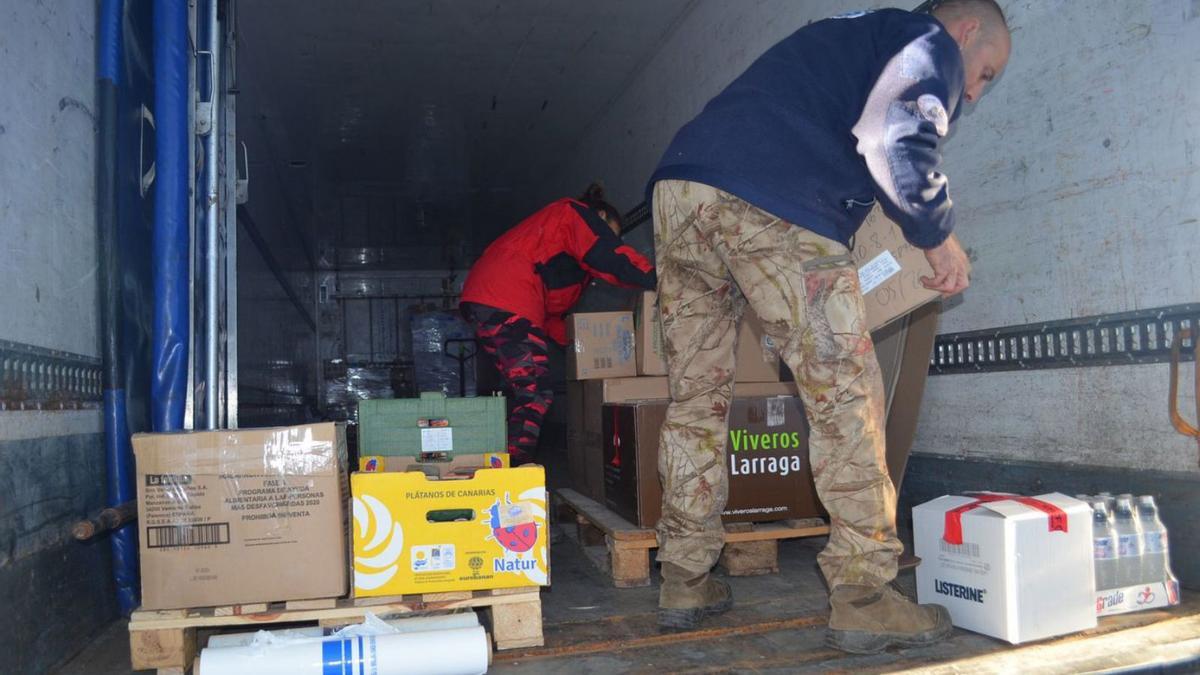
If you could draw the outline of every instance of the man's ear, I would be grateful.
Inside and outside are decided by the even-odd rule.
[[[959,25],[959,39],[961,47],[965,48],[975,40],[979,38],[982,27],[982,21],[977,17],[969,17],[962,20]]]

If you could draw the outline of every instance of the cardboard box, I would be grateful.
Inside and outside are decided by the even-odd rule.
[[[740,324],[737,345],[735,365],[735,382],[779,382],[781,378],[779,358],[772,339],[766,335],[760,319],[751,308],[747,307]]]
[[[929,371],[929,360],[937,334],[941,303],[929,303],[873,332],[872,335],[884,382],[886,405],[886,457],[890,476],[899,495],[906,466],[915,437],[923,395]]]
[[[346,464],[345,426],[328,423],[291,427],[160,434],[137,434],[132,437],[137,469],[142,600],[144,609],[168,609],[343,596],[347,589]]]
[[[928,359],[937,333],[939,304],[931,303],[873,333],[885,385],[887,419],[885,428],[889,473],[899,493],[908,458],[912,447],[928,372]],[[572,488],[602,503],[605,499],[605,458],[601,408],[603,404],[643,401],[663,401],[669,398],[668,380],[664,377],[629,377],[568,383],[568,457]],[[752,383],[736,382],[734,396],[741,398],[797,395],[796,383],[792,382],[774,382]]]
[[[455,469],[466,468],[510,468],[510,455],[506,452],[455,455],[447,461],[425,461],[416,457],[402,456],[360,455],[358,462],[358,470],[365,472],[405,471],[416,471],[438,476],[446,471],[448,466]]]
[[[567,369],[568,379],[580,380],[599,379],[610,377],[630,377],[636,375],[635,351],[635,338],[632,312],[604,312],[600,313],[578,313],[567,316],[567,328],[569,344],[567,350]]]
[[[362,597],[539,586],[548,584],[549,566],[545,473],[541,466],[530,465],[506,469],[478,469],[471,478],[451,479],[448,473],[436,480],[421,472],[355,472],[351,477],[353,507],[354,595]],[[465,520],[443,520],[438,515],[448,513],[465,514]]]
[[[859,271],[860,284],[866,305],[868,329],[873,331],[922,306],[940,298],[940,293],[925,288],[919,278],[932,276],[932,270],[922,251],[905,240],[899,226],[885,216],[877,205],[868,216],[854,238],[852,256]]]
[[[657,294],[653,292],[646,292],[641,294],[634,316],[634,321],[636,336],[636,354],[637,376],[663,376],[667,375],[665,352],[663,342],[662,328],[657,305]]]
[[[576,491],[601,503],[604,499],[603,450],[601,428],[604,381],[598,380],[568,382],[567,411],[568,422],[567,439],[568,468],[572,486]],[[632,380],[650,378],[626,378]]]
[[[729,439],[727,458],[730,481],[729,499],[722,518],[726,522],[759,522],[820,516],[823,512],[815,493],[808,457],[808,427],[801,404],[796,396],[735,398],[730,412]],[[614,511],[637,525],[652,528],[661,516],[662,491],[657,468],[660,432],[665,418],[667,403],[662,401],[604,405],[603,431],[606,504]]]
[[[781,380],[780,361],[772,338],[766,335],[761,321],[751,308],[747,308],[738,329],[738,345],[735,358],[735,378],[737,382],[777,382]],[[659,318],[656,293],[648,292],[642,294],[634,315],[636,350],[636,376],[665,376],[667,372],[661,322]]]
[[[667,377],[630,377],[568,382],[568,395],[564,403],[567,407],[567,453],[571,488],[603,504],[604,500],[604,457],[602,433],[602,405],[609,403],[623,403],[641,400],[664,401],[670,397]],[[735,383],[735,397],[795,396],[797,391],[794,383],[775,382],[771,383]]]
[[[1092,511],[1086,503],[1055,492],[1031,498],[993,493],[983,493],[966,496],[945,496],[913,508],[915,553],[923,562],[917,569],[918,602],[940,604],[948,608],[954,625],[1018,644],[1096,627],[1092,542]]]
[[[593,386],[602,403],[622,403],[641,400],[662,400],[670,398],[668,377],[635,377],[633,378],[610,378],[595,382]],[[797,395],[797,388],[794,382],[734,382],[734,397],[790,396]]]

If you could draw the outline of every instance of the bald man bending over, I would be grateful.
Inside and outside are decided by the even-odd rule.
[[[940,145],[960,111],[962,98],[974,102],[1006,65],[1011,46],[1004,15],[993,0],[945,0],[929,15],[889,9],[811,23],[771,48],[677,133],[650,181],[658,270],[658,291],[672,398],[661,436],[659,469],[664,489],[658,559],[663,566],[658,621],[667,629],[688,629],[733,605],[728,585],[709,574],[725,542],[721,519],[728,492],[726,449],[728,409],[733,390],[735,335],[746,302],[759,315],[795,376],[811,426],[810,455],[817,491],[832,520],[829,543],[817,559],[831,590],[828,642],[848,652],[872,653],[893,645],[920,646],[939,641],[952,630],[946,610],[938,605],[917,606],[889,586],[897,573],[896,494],[885,464],[884,389],[848,244],[877,200],[912,244],[924,250],[934,272],[924,285],[951,296],[969,285],[969,261],[952,232],[955,221],[946,178],[939,170]]]

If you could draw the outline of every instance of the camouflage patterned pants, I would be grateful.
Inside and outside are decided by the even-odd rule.
[[[777,218],[728,193],[698,183],[670,180],[655,184],[653,201],[659,300],[672,396],[661,438],[659,468],[664,490],[663,514],[658,527],[660,559],[702,574],[717,562],[724,540],[721,518],[728,492],[726,449],[729,405],[733,389],[736,329],[746,302],[757,312],[795,376],[811,428],[809,452],[818,495],[832,518],[830,540],[817,560],[831,588],[840,584],[882,585],[895,578],[897,557],[902,548],[895,534],[895,491],[885,464],[883,382],[865,322],[865,311],[856,273],[845,246]]]

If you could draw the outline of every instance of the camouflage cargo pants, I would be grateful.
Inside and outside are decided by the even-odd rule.
[[[832,519],[829,543],[817,558],[830,587],[842,584],[882,585],[895,578],[897,557],[902,548],[895,533],[895,491],[885,464],[883,382],[865,322],[865,311],[856,273],[845,246],[777,218],[726,192],[698,183],[670,180],[655,184],[653,200],[658,289],[672,399],[661,435],[659,467],[664,493],[657,558],[702,574],[716,563],[725,539],[721,519],[728,492],[726,449],[729,405],[733,389],[736,329],[746,302],[757,312],[795,376],[811,428],[809,451],[817,492]]]

